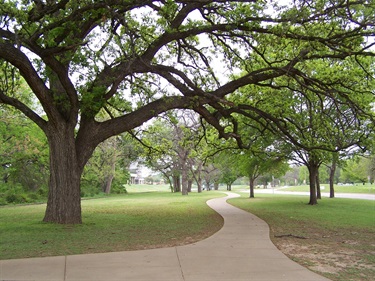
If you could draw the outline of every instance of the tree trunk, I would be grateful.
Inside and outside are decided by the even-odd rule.
[[[207,181],[206,179],[207,191],[210,191],[211,189],[210,185],[210,181]]]
[[[188,181],[188,192],[191,192],[193,183],[193,181],[194,180],[190,179]]]
[[[311,205],[316,205],[317,203],[316,183],[316,179],[319,166],[318,165],[310,164],[308,167],[309,172],[310,188],[310,200],[308,204]]]
[[[254,198],[255,197],[254,194],[254,187],[255,179],[251,177],[249,177],[250,184],[249,182],[250,188],[250,198]]]
[[[105,178],[105,181],[103,185],[103,192],[107,194],[110,194],[112,183],[113,180],[115,175],[116,168],[116,164],[117,156],[115,151],[112,160],[111,158],[112,162],[111,165],[111,169],[109,173]]]
[[[78,163],[74,134],[74,130],[70,130],[66,128],[59,131],[55,130],[47,135],[50,149],[50,168],[49,191],[46,211],[43,221],[64,224],[82,224],[81,212],[80,180],[83,169]]]
[[[108,141],[103,145],[107,146],[105,147],[112,152],[105,156],[107,158],[106,160],[110,166],[109,170],[105,165],[105,163],[102,167],[104,172],[103,175],[104,180],[102,186],[102,191],[107,194],[110,194],[113,180],[115,176],[116,169],[117,155],[118,157],[117,147],[117,143],[116,139],[113,141]]]
[[[200,160],[199,165],[197,170],[198,174],[197,177],[198,193],[201,193],[202,191],[202,186],[203,182],[202,177],[202,165],[203,165],[201,161]]]
[[[173,186],[174,192],[180,192],[181,190],[181,188],[180,175],[173,175]]]
[[[181,191],[182,195],[188,195],[188,182],[187,171],[184,166],[182,169],[181,181],[182,183],[182,189]]]
[[[177,186],[178,182],[177,184],[177,179],[175,175],[172,176],[173,186],[173,192],[177,192],[176,189],[177,191]]]
[[[214,182],[214,190],[218,190],[219,188],[219,183],[218,182]]]
[[[106,194],[110,194],[111,190],[111,187],[114,176],[115,175],[112,174],[108,175],[105,179],[105,181],[103,185],[103,189],[102,187],[104,193]]]
[[[336,160],[334,159],[332,163],[332,167],[331,165],[330,170],[329,180],[330,186],[330,198],[334,198],[335,197],[334,186],[334,177],[336,169]]]
[[[318,169],[316,176],[316,183],[317,195],[317,199],[321,199],[321,195],[320,182],[319,175],[319,171]]]

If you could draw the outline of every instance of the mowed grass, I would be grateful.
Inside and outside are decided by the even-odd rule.
[[[375,201],[365,200],[345,199],[333,198],[335,199],[324,198],[315,206],[307,205],[308,197],[302,196],[259,194],[254,198],[250,199],[247,194],[242,194],[240,198],[230,199],[229,203],[254,214],[266,221],[271,228],[270,237],[274,244],[292,259],[307,267],[324,275],[332,280],[374,280],[375,272]]]
[[[334,189],[335,193],[360,193],[375,194],[375,185],[365,184],[366,185],[360,184],[356,184],[352,185],[334,185]],[[309,186],[307,185],[302,185],[300,186],[292,186],[285,188],[280,189],[280,191],[290,191],[309,192]],[[321,184],[321,192],[329,192],[329,184]]]
[[[83,225],[59,225],[42,222],[46,205],[6,206],[0,208],[0,259],[7,259],[64,255],[118,251],[144,249],[180,245],[191,243],[198,241],[213,234],[221,228],[223,223],[222,217],[215,212],[205,204],[208,199],[226,195],[217,192],[191,193],[187,196],[165,192],[143,192],[124,195],[115,195],[98,199],[82,200]]]

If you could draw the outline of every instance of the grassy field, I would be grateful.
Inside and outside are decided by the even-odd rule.
[[[375,185],[366,184],[366,185],[359,184],[356,184],[352,185],[334,185],[335,194],[336,193],[362,193],[375,194]],[[285,188],[280,189],[278,190],[285,191],[304,191],[308,192],[309,190],[309,186],[307,185],[303,185],[301,186],[293,186]],[[321,184],[321,191],[324,192],[329,192],[329,184]]]
[[[375,272],[375,201],[347,199],[321,199],[318,205],[314,206],[307,205],[306,196],[293,196],[260,194],[250,200],[246,194],[242,194],[242,198],[230,199],[230,203],[254,214],[263,219],[271,226],[271,238],[275,245],[292,259],[309,268],[320,273],[333,280],[357,280],[374,280]]]
[[[335,185],[334,187],[335,193],[358,193],[375,194],[375,185],[365,184],[367,185],[358,184],[354,184],[356,185]],[[280,191],[288,191],[305,192],[309,192],[309,186],[307,185],[300,185],[298,186],[292,186],[286,187],[282,186],[276,187],[274,188]],[[249,186],[245,185],[233,185],[232,187],[232,191],[249,190]],[[329,193],[329,184],[321,184],[322,188],[321,189],[322,192],[325,192]],[[256,187],[255,192],[259,189],[257,188]],[[221,190],[225,189],[222,186]]]
[[[115,195],[102,198],[82,201],[83,225],[55,225],[41,222],[45,211],[45,204],[18,206],[5,206],[0,208],[0,259],[6,259],[63,255],[86,253],[118,251],[150,248],[163,247],[171,245],[181,245],[198,241],[213,234],[222,227],[223,222],[222,218],[205,204],[208,199],[225,195],[217,192],[192,193],[187,196],[165,192],[146,192],[146,187],[136,193],[130,193],[126,195]]]
[[[127,187],[128,194],[106,196],[82,201],[83,225],[56,225],[41,222],[45,209],[45,204],[8,206],[0,207],[0,259],[5,259],[62,255],[144,249],[188,244],[208,237],[220,229],[223,223],[223,219],[205,204],[208,199],[225,195],[215,191],[199,193],[194,192],[186,196],[170,193],[168,185],[132,185]],[[295,261],[334,280],[371,281],[375,275],[375,201],[347,199],[322,199],[317,206],[306,205],[308,196],[298,196],[263,194],[256,194],[256,198],[249,199],[248,194],[241,192],[248,186],[233,186],[233,191],[241,193],[241,198],[230,200],[230,203],[255,214],[267,222],[271,229],[271,238],[277,247]],[[300,187],[295,191],[299,191],[307,187]],[[220,191],[225,191],[225,187],[220,187]]]

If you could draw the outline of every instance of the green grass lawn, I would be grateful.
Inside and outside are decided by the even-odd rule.
[[[254,214],[266,221],[270,226],[271,231],[270,236],[272,241],[285,253],[291,258],[303,265],[324,275],[333,280],[372,280],[375,275],[375,201],[336,198],[332,199],[326,198],[319,200],[319,204],[315,206],[307,205],[307,196],[256,194],[255,198],[248,198],[248,194],[242,194],[240,198],[228,200],[231,204]]]
[[[356,184],[352,185],[334,185],[335,194],[336,193],[360,193],[375,194],[375,186],[373,183],[372,185],[368,184],[363,185],[361,184]],[[307,185],[302,185],[298,186],[292,186],[286,187],[280,186],[274,188],[280,191],[292,191],[305,192],[309,192],[309,186]],[[232,188],[233,191],[248,190],[250,186],[244,185],[233,185]],[[321,184],[322,187],[324,187],[320,190],[323,192],[329,192],[329,184]],[[256,187],[255,191],[255,193],[257,189]],[[223,190],[223,188],[220,189]]]
[[[179,193],[173,194],[169,192],[142,192],[123,195],[113,195],[103,198],[87,200],[82,200],[83,225],[57,225],[42,222],[46,204],[18,206],[4,206],[0,208],[0,229],[1,233],[0,246],[0,259],[6,259],[62,255],[129,250],[162,247],[173,245],[181,245],[198,241],[213,234],[221,228],[223,223],[222,218],[204,203],[209,199],[215,197],[224,196],[224,194],[216,192],[192,193],[187,196],[183,196]]]
[[[366,185],[359,184],[356,184],[352,185],[334,185],[335,194],[336,193],[362,193],[375,194],[375,185],[365,184]],[[279,189],[281,191],[304,191],[308,192],[309,190],[309,186],[307,185],[304,185],[300,186],[293,186],[285,188]],[[329,192],[329,184],[321,184],[321,191],[324,192]]]
[[[162,192],[170,192],[171,190],[169,185],[165,184],[157,185],[139,184],[134,184],[130,185],[126,185],[126,190],[130,193],[134,193],[151,192],[155,191]]]
[[[6,206],[0,207],[0,259],[6,259],[49,256],[145,249],[181,245],[201,240],[211,235],[220,229],[223,223],[222,218],[205,204],[208,199],[225,195],[221,192],[214,191],[199,193],[193,192],[186,196],[170,193],[168,185],[127,185],[128,194],[107,196],[82,201],[83,225],[58,225],[42,222],[46,204]],[[336,198],[332,199],[324,198],[315,206],[306,205],[308,196],[297,196],[266,194],[256,194],[256,198],[249,199],[247,193],[240,192],[241,198],[230,200],[230,203],[254,214],[265,220],[270,225],[272,241],[288,256],[303,265],[324,275],[333,280],[372,280],[375,275],[375,201]],[[247,188],[246,186],[234,186],[233,190],[237,192]],[[220,191],[225,191],[225,187],[220,187]]]

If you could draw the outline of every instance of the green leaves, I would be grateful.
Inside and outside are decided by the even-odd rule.
[[[0,95],[2,94],[11,96],[15,96],[16,93],[21,83],[20,75],[17,69],[8,62],[1,59],[0,60]]]
[[[61,116],[80,137],[80,144],[89,142],[91,149],[114,134],[131,130],[160,113],[172,108],[192,109],[203,115],[225,138],[234,137],[240,146],[271,147],[264,137],[277,143],[277,147],[285,148],[289,144],[305,149],[338,150],[366,137],[372,128],[370,107],[374,99],[374,57],[370,50],[374,34],[373,2],[302,1],[290,1],[284,4],[276,1],[109,1],[10,1],[3,1],[0,10],[0,45],[0,57],[4,62],[0,79],[1,89],[9,97],[18,83],[18,72],[34,92],[30,105],[37,99],[50,122],[59,122]],[[14,100],[12,105],[38,122],[37,117],[30,112],[31,106],[27,108]],[[9,55],[17,52],[25,54],[16,58]],[[175,97],[172,104],[164,97]],[[208,133],[207,139],[218,137]],[[14,96],[23,103],[24,97]],[[97,125],[97,131],[92,130],[93,123]],[[16,65],[18,70],[11,69],[10,65]],[[159,108],[150,108],[150,102]],[[261,138],[261,144],[254,144]]]
[[[24,190],[35,191],[42,187],[45,188],[47,184],[48,160],[48,147],[46,139],[40,129],[28,119],[9,108],[4,107],[0,107],[0,165],[1,169],[0,178],[3,183],[8,183],[8,189],[19,184]]]

